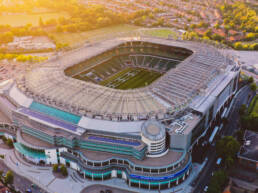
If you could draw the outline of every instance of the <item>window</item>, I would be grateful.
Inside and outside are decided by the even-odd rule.
[[[103,161],[102,166],[107,166],[108,164],[107,160],[106,162],[104,162]]]
[[[110,161],[111,165],[113,163],[117,163],[117,160],[115,159],[111,159]]]
[[[158,169],[151,169],[151,173],[158,173]]]
[[[150,169],[148,168],[143,168],[143,171],[146,172],[150,172]]]
[[[118,160],[119,165],[120,164],[123,164],[123,160]]]
[[[93,166],[93,163],[88,161],[87,163],[89,166]]]
[[[166,172],[166,168],[162,168],[161,170],[160,168],[160,172]]]
[[[102,165],[99,163],[94,163],[94,166],[98,167]]]

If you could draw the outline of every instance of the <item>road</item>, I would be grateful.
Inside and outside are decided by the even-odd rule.
[[[13,184],[15,188],[19,190],[23,193],[25,193],[27,189],[31,189],[32,191],[32,193],[41,193],[46,192],[41,189],[37,187],[38,188],[32,188],[31,186],[32,182],[21,176],[16,174],[15,172],[14,174],[14,182]],[[5,174],[9,169],[1,159],[0,162],[0,170],[4,172]]]
[[[235,131],[239,129],[239,116],[238,111],[241,105],[244,104],[250,105],[249,104],[251,100],[252,99],[248,97],[250,92],[250,90],[249,86],[245,86],[239,93],[235,99],[235,100],[230,111],[228,118],[228,123],[223,129],[221,133],[222,136],[226,136],[233,135]],[[216,156],[215,150],[215,146],[210,146],[207,155],[208,161],[201,174],[197,182],[196,183],[193,193],[199,193],[203,192],[204,187],[209,183],[211,177],[211,173],[215,170]]]

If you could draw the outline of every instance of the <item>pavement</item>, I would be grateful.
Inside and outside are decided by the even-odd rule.
[[[226,50],[225,52],[230,54],[236,56],[240,62],[242,66],[253,66],[254,64],[258,64],[258,51],[246,51],[230,50]],[[253,77],[255,82],[258,84],[258,75],[256,75],[256,74],[243,69],[242,70],[246,75],[251,76]]]
[[[6,123],[11,124],[11,120],[1,111],[0,112],[0,123],[3,122],[1,123]]]
[[[232,50],[226,50],[225,52],[238,57],[238,58],[241,63],[241,64],[249,66],[253,65],[258,63],[257,59],[258,57],[258,51],[242,51],[234,50],[230,49]]]

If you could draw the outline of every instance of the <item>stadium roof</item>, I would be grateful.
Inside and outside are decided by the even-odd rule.
[[[26,76],[17,79],[17,88],[21,91],[29,98],[31,98],[38,102],[57,107],[62,110],[76,114],[98,119],[115,120],[119,119],[123,121],[145,119],[152,117],[165,118],[166,113],[173,113],[178,112],[186,108],[193,99],[209,86],[209,82],[219,75],[224,74],[228,61],[218,50],[210,46],[192,42],[176,41],[154,38],[143,38],[141,41],[186,48],[192,50],[194,53],[175,68],[173,68],[160,78],[147,87],[130,90],[118,90],[79,80],[65,76],[64,70],[68,67],[100,54],[109,49],[114,48],[130,40],[120,39],[116,39],[104,41],[90,47],[86,46],[80,49],[71,52],[61,57],[50,61],[26,74]],[[21,100],[26,100],[21,96]]]

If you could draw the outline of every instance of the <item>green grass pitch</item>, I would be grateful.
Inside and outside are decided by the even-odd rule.
[[[123,70],[105,80],[99,83],[102,85],[113,88],[124,90],[138,88],[143,87],[148,85],[155,80],[161,76],[162,74],[158,72],[154,71],[150,71],[145,69],[139,68],[127,68]]]

